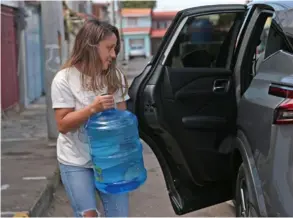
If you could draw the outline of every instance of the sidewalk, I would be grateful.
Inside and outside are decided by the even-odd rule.
[[[1,141],[4,142],[22,141],[23,140],[27,141],[38,140],[43,139],[43,140],[47,139],[47,134],[46,111],[46,106],[45,97],[41,97],[36,103],[30,105],[26,110],[19,114],[15,112],[11,112],[5,113],[4,118],[2,115],[1,130]]]
[[[60,183],[60,179],[56,159],[56,147],[48,144],[47,133],[46,108],[46,101],[45,97],[41,97],[36,103],[30,105],[26,110],[19,114],[12,112],[2,114],[1,125],[1,173],[2,177],[1,182],[1,194],[2,198],[1,205],[1,217],[25,216],[36,217],[42,216],[50,206],[55,190]],[[127,65],[123,65],[119,63],[120,67],[127,73]]]
[[[39,101],[32,105],[26,110],[20,114],[14,113],[10,113],[6,116],[2,117],[1,130],[1,160],[2,166],[1,171],[2,175],[1,184],[1,193],[2,197],[1,206],[1,217],[11,217],[21,213],[34,217],[41,216],[50,205],[54,192],[60,181],[57,169],[56,152],[55,146],[49,146],[47,138],[46,109],[45,99],[43,96]]]

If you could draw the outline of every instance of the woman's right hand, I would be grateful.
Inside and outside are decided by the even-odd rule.
[[[114,103],[115,104],[113,95],[104,95],[102,96],[97,96],[94,100],[91,106],[94,110],[94,112],[99,112],[109,109],[113,108],[115,107]]]

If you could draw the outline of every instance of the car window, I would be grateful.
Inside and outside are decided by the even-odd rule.
[[[258,70],[260,64],[265,58],[265,52],[267,45],[269,34],[270,29],[272,21],[272,17],[267,17],[265,23],[262,27],[262,31],[260,37],[258,38],[259,42],[258,41],[253,57],[254,55],[253,62],[253,69],[252,71],[254,76]]]
[[[203,67],[207,68],[216,67],[225,67],[227,60],[227,50],[230,43],[229,39],[232,31],[231,30],[237,16],[237,13],[220,13],[194,17],[189,18],[182,29],[171,50],[167,59],[166,65],[172,67]]]
[[[269,34],[269,32],[271,24],[272,18],[270,17],[268,17],[263,28],[263,30],[260,37],[260,42],[256,49],[256,51],[255,55],[258,56],[265,53],[265,49],[266,47]]]
[[[255,54],[256,67],[255,68],[254,73],[257,73],[258,70],[260,65],[267,57],[280,50],[284,50],[288,52],[292,52],[292,51],[287,44],[285,38],[276,26],[276,25],[273,21],[272,23],[272,18],[269,17],[264,27],[260,40],[260,44],[257,46]]]

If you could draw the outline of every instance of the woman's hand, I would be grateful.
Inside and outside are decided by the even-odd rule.
[[[105,110],[110,109],[115,107],[115,104],[113,95],[103,95],[101,96],[97,96],[91,105],[92,108],[94,112],[100,112]]]
[[[116,104],[116,108],[120,110],[126,110],[127,108],[126,102],[124,101],[122,102],[120,102]]]

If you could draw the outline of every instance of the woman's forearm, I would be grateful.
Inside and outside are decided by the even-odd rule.
[[[65,134],[71,131],[73,131],[77,129],[87,121],[91,115],[95,113],[96,111],[93,110],[93,107],[89,106],[79,110],[70,112],[65,115],[58,123],[58,130],[63,134]]]
[[[82,109],[75,111],[72,109],[58,109],[55,113],[56,118],[59,132],[63,134],[65,134],[71,131],[73,131],[77,129],[87,121],[91,115],[97,112],[100,112],[100,110],[96,111],[94,105],[90,105]],[[126,110],[126,102],[121,102],[117,104],[117,108],[121,110]]]

